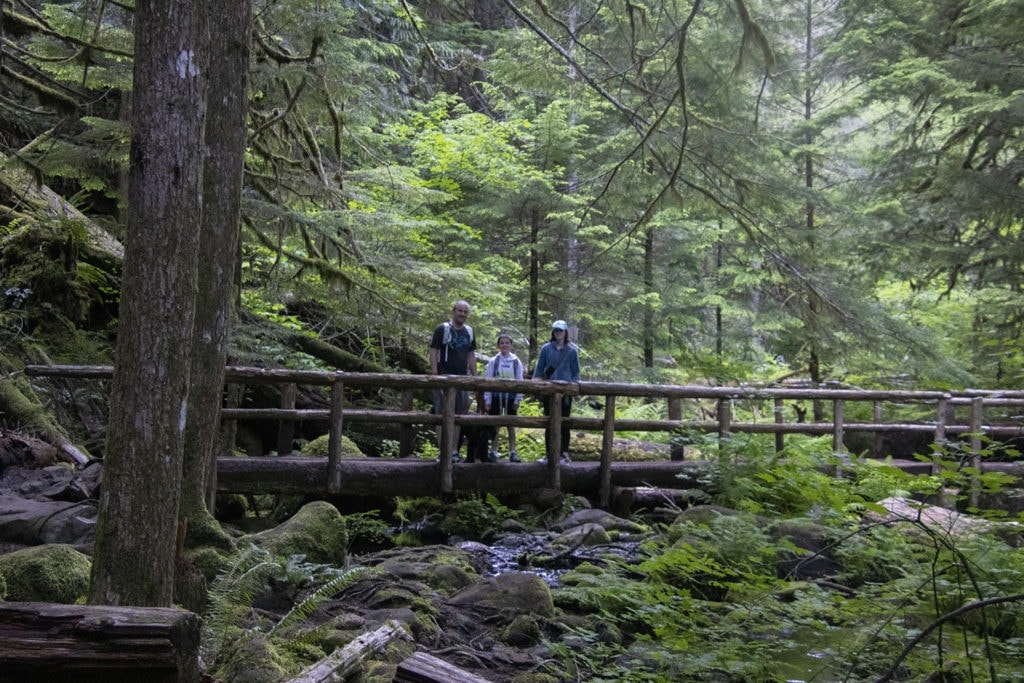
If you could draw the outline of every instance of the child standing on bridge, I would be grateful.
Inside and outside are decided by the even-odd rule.
[[[523,364],[513,352],[513,338],[508,333],[500,333],[497,339],[498,353],[487,362],[485,377],[523,380]],[[485,410],[491,415],[504,415],[515,416],[522,398],[522,393],[500,392],[488,392],[484,393]],[[507,427],[509,446],[509,462],[521,462],[516,449],[516,434],[514,424]],[[495,462],[498,458],[498,445],[500,429],[495,429],[493,444],[488,460]]]

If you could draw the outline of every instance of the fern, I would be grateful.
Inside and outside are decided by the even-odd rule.
[[[376,571],[368,568],[353,568],[342,570],[325,565],[306,562],[303,555],[294,555],[287,558],[273,557],[265,550],[251,544],[239,553],[218,576],[209,589],[209,608],[204,622],[201,654],[204,662],[211,665],[223,656],[226,642],[237,640],[243,633],[245,617],[251,613],[253,602],[270,587],[290,598],[308,592],[302,600],[297,600],[291,609],[265,631],[265,639],[273,647],[289,647],[314,641],[331,625],[327,624],[302,630],[301,626],[328,600],[346,587]],[[261,629],[250,627],[249,631]]]
[[[301,622],[306,620],[316,612],[324,602],[340,592],[348,586],[372,573],[372,569],[360,567],[346,569],[326,583],[315,590],[294,606],[267,632],[268,637],[281,636],[287,634]]]
[[[217,658],[229,633],[233,633],[244,613],[248,611],[258,590],[263,588],[271,575],[281,567],[272,561],[269,552],[251,545],[236,556],[212,583],[208,591],[209,606],[203,627],[203,636],[200,651],[204,661],[211,662]]]

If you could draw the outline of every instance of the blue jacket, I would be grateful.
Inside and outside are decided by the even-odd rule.
[[[534,379],[548,379],[554,381],[578,382],[580,378],[580,372],[578,348],[570,342],[566,343],[560,351],[552,340],[543,345],[540,351],[533,376]],[[551,368],[551,375],[547,376],[548,368]]]

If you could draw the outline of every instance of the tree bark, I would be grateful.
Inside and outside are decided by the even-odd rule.
[[[220,411],[223,401],[223,386],[230,326],[236,315],[234,304],[236,297],[235,266],[239,253],[241,197],[246,139],[247,91],[250,50],[251,5],[249,0],[224,1],[208,3],[209,25],[218,27],[218,40],[211,45],[210,84],[206,115],[202,216],[198,268],[198,291],[191,357],[193,379],[190,385],[183,462],[182,495],[179,516],[188,522],[187,546],[193,547],[210,541],[228,543],[206,506],[212,488],[220,426]]]
[[[89,600],[93,604],[152,606],[168,606],[172,603],[176,533],[181,485],[184,434],[190,370],[189,356],[195,309],[203,162],[202,151],[209,37],[200,0],[142,0],[136,4],[134,80],[126,252],[107,445]]]

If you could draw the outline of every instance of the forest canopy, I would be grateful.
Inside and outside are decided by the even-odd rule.
[[[318,339],[385,368],[413,370],[407,352],[425,353],[428,334],[458,298],[472,302],[471,321],[486,353],[499,330],[514,334],[519,355],[533,359],[554,318],[570,320],[586,378],[668,382],[808,379],[864,386],[1019,387],[1024,376],[1024,240],[1022,234],[1024,14],[1001,2],[775,2],[732,0],[656,3],[289,1],[254,3],[238,293],[244,321],[232,334],[232,361],[298,367],[324,363],[282,342],[287,335]],[[0,91],[2,343],[74,330],[72,338],[48,346],[51,361],[89,362],[116,327],[119,273],[95,234],[124,240],[133,56],[132,3],[4,1]],[[44,187],[76,210],[55,211],[56,201],[28,201]]]

